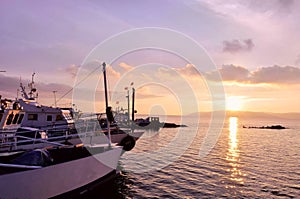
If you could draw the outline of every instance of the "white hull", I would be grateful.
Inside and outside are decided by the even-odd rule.
[[[96,181],[104,177],[115,170],[122,151],[122,147],[114,147],[114,148],[105,152],[92,156],[68,162],[33,170],[19,172],[0,176],[0,198],[20,198],[37,199],[48,198],[63,194],[79,188]]]

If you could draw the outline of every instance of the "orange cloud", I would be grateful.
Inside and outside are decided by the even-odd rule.
[[[108,76],[112,76],[114,78],[119,79],[121,77],[121,73],[113,69],[114,68],[110,65],[107,65],[106,69]]]
[[[119,65],[119,66],[127,71],[132,70],[134,67],[125,63],[126,62],[121,62]]]
[[[199,77],[200,73],[199,75],[199,72],[194,65],[190,64],[187,64],[187,65],[181,68],[174,68],[179,74],[189,77],[189,78],[194,77]]]

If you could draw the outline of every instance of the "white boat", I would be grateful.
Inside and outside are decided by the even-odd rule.
[[[118,161],[122,153],[122,146],[116,146],[111,143],[110,129],[110,125],[112,121],[110,109],[106,102],[107,120],[107,136],[96,136],[98,133],[103,135],[103,132],[92,131],[84,133],[83,144],[75,145],[64,145],[58,142],[47,143],[55,146],[45,148],[26,151],[9,151],[0,153],[0,198],[21,198],[36,199],[58,197],[62,197],[71,198],[75,195],[86,193],[93,185],[98,184],[104,181],[112,175],[114,175],[117,167]],[[41,138],[31,138],[24,136],[26,142],[29,138],[31,142],[37,142]],[[107,144],[99,144],[104,138],[104,143],[109,137]],[[24,140],[18,140],[15,142],[23,142]],[[107,91],[105,94],[107,100]]]
[[[34,73],[31,81],[29,84],[30,93],[27,93],[25,88],[21,83],[20,86],[23,98],[15,100],[0,99],[0,147],[0,151],[4,151],[25,150],[45,147],[55,141],[64,144],[68,143],[72,145],[82,143],[82,136],[87,137],[80,132],[86,132],[100,130],[94,127],[99,126],[100,120],[100,115],[104,115],[107,113],[101,114],[93,114],[94,118],[90,116],[87,119],[80,114],[75,113],[72,108],[63,108],[40,105],[37,101],[37,90],[34,85]],[[111,126],[111,139],[113,143],[117,143],[122,146],[124,150],[129,151],[134,147],[137,140],[143,133],[143,132],[130,129],[118,128],[118,126]],[[107,134],[107,126],[101,126],[102,133]],[[24,141],[19,142],[20,138]],[[77,124],[75,126],[75,119]],[[33,138],[35,141],[31,142]]]
[[[0,131],[17,131],[21,127],[30,127],[45,130],[57,131],[61,130],[70,129],[74,127],[74,121],[73,116],[74,112],[72,108],[64,108],[48,106],[42,105],[38,103],[38,95],[37,90],[34,85],[34,77],[35,73],[33,73],[31,82],[29,84],[29,88],[30,92],[27,93],[25,87],[20,82],[20,88],[22,96],[21,98],[16,98],[15,100],[5,99],[1,99],[0,95]]]
[[[28,127],[43,130],[49,134],[49,138],[53,134],[64,133],[66,129],[74,129],[74,125],[73,112],[71,108],[63,108],[47,106],[42,105],[37,102],[37,90],[34,86],[33,78],[35,73],[32,76],[32,80],[29,84],[30,92],[26,93],[25,87],[20,82],[20,86],[22,94],[22,98],[16,98],[15,100],[5,99],[1,99],[0,95],[0,138],[3,138],[7,136],[6,133],[11,135],[14,133],[24,131],[28,131]],[[69,133],[75,133],[70,131]]]
[[[122,152],[122,147],[118,146],[111,147],[107,146],[92,145],[90,146],[81,146],[65,148],[55,148],[47,150],[49,157],[52,161],[49,165],[33,165],[6,163],[0,163],[0,198],[8,199],[17,198],[39,199],[59,196],[63,196],[67,198],[72,198],[72,196],[86,193],[94,185],[104,183],[109,178],[113,177],[116,173],[117,164]]]

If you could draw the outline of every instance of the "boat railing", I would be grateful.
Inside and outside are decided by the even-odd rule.
[[[69,129],[59,130],[59,131],[51,129],[47,130],[26,131],[18,132],[0,132],[0,150],[6,149],[9,150],[17,150],[20,148],[24,148],[25,145],[30,145],[30,148],[37,148],[41,144],[49,146],[62,146],[67,145],[62,142],[76,138],[84,140],[90,139],[90,143],[92,143],[92,139],[95,135],[99,136],[100,135],[104,135],[105,130],[100,129],[95,125],[91,125],[93,123],[81,125],[82,130],[73,132]]]

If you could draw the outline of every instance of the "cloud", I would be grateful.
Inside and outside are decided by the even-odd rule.
[[[191,77],[195,76],[198,77],[199,73],[199,72],[195,67],[195,66],[191,64],[188,64],[184,67],[180,68],[176,68],[174,69],[178,71],[177,72],[181,74],[186,76]]]
[[[163,94],[158,92],[154,92],[155,89],[154,88],[158,89],[157,87],[149,86],[141,86],[143,87],[139,87],[136,91],[136,98],[139,99],[143,99],[160,98],[165,96]]]
[[[65,69],[66,72],[72,76],[72,78],[75,78],[77,74],[77,72],[80,66],[73,64],[70,65],[66,68]]]
[[[278,0],[279,4],[284,7],[287,8],[291,8],[294,4],[294,0]]]
[[[300,54],[299,54],[296,59],[295,61],[295,65],[298,65],[299,67],[300,63]]]
[[[240,66],[236,66],[231,64],[232,65],[223,65],[222,68],[220,68],[217,70],[211,72],[207,72],[205,75],[206,78],[210,80],[216,81],[217,73],[219,73],[223,81],[230,81],[245,82],[249,80],[249,76],[251,75],[250,71],[244,67]]]
[[[300,69],[295,67],[289,66],[282,67],[278,66],[274,65],[276,66],[268,67],[263,67],[259,69],[256,71],[252,72],[251,77],[251,82],[254,83],[276,83],[281,84],[279,83],[288,84],[292,84],[296,83],[299,84],[300,82]]]
[[[17,90],[19,87],[20,79],[16,77],[10,77],[3,75],[0,74],[0,89],[1,91],[0,96],[1,94],[3,98],[9,98],[16,97]]]
[[[107,73],[107,75],[111,77],[112,78],[119,79],[121,77],[121,73],[115,70],[111,65],[107,65],[106,69]]]
[[[251,10],[262,13],[268,13],[273,15],[277,14],[286,14],[290,13],[291,9],[292,9],[294,4],[294,0],[273,0],[265,1],[257,0],[253,0],[249,2],[248,6]]]
[[[235,40],[229,41],[223,41],[223,52],[235,53],[242,52],[248,52],[252,50],[254,46],[252,39],[247,39],[242,41],[242,42],[236,39]]]
[[[249,70],[241,66],[229,65],[223,65],[223,66],[219,71],[223,80],[226,81],[234,80],[239,81],[243,81],[247,80],[250,74]]]
[[[132,70],[134,67],[125,63],[126,62],[122,62],[118,65],[126,71]]]
[[[42,102],[47,103],[49,102],[48,98],[52,98],[53,96],[52,90],[53,91],[57,91],[57,97],[59,97],[66,93],[72,89],[72,87],[64,84],[52,83],[49,84],[41,82],[35,82],[35,86],[37,89],[40,97],[39,102],[41,100]],[[2,98],[15,98],[17,95],[17,89],[19,89],[20,79],[21,78],[8,76],[0,75],[0,87]],[[30,80],[26,79],[22,79],[21,81],[25,87],[26,87]],[[70,99],[71,97],[71,93],[65,97]],[[52,103],[52,99],[50,99],[51,101],[50,102]],[[27,87],[27,91],[28,93],[28,89]]]
[[[286,15],[291,14],[292,11],[297,9],[297,5],[294,4],[298,1],[290,0],[270,0],[266,1],[256,0],[245,1],[241,0],[230,0],[226,1],[218,0],[209,0],[203,2],[208,6],[208,7],[216,12],[221,14],[230,16],[236,19],[245,17],[251,20],[255,19],[256,15],[264,15],[268,17],[274,17],[279,18]],[[252,14],[250,19],[249,14]]]
[[[223,67],[215,71],[210,72],[205,74],[205,77],[210,80],[217,80],[213,78],[217,72],[219,73],[224,81],[231,82],[235,82],[251,84],[267,83],[276,84],[300,84],[300,69],[296,67],[288,66],[283,67],[274,65],[276,66],[258,68],[256,71],[250,71],[244,67],[240,66],[230,65],[223,65]]]

